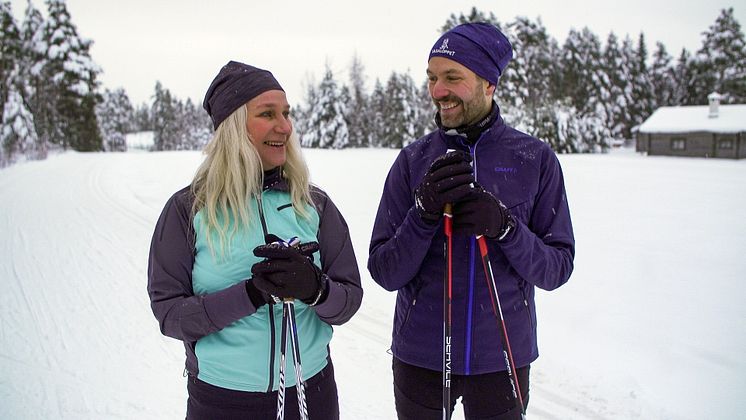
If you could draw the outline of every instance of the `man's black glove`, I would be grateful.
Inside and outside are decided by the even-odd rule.
[[[515,225],[514,219],[504,204],[477,184],[465,199],[453,205],[453,228],[455,232],[468,235],[481,235],[491,238],[503,239]]]
[[[439,220],[443,213],[445,203],[456,203],[465,197],[469,192],[474,179],[472,168],[470,164],[471,158],[469,154],[458,151],[451,151],[437,158],[431,165],[428,171],[415,191],[415,202],[418,213],[424,221],[433,224]]]
[[[321,270],[312,262],[312,254],[320,248],[317,242],[302,243],[295,246],[289,246],[283,243],[274,242],[269,244],[258,246],[253,251],[254,255],[266,259],[252,266],[253,282],[257,289],[270,295],[280,298],[296,298],[308,304],[316,301],[324,282]]]

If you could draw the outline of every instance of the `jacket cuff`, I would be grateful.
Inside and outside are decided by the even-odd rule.
[[[323,318],[333,318],[337,316],[345,309],[347,300],[347,292],[341,284],[328,280],[325,295],[314,307],[318,315]]]
[[[249,315],[256,310],[247,293],[244,281],[241,281],[231,286],[218,292],[205,295],[204,300],[204,306],[208,317],[215,327],[219,329],[224,328],[239,319]]]

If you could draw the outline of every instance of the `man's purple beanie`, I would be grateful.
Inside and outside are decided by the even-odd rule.
[[[492,24],[480,22],[478,23],[467,23],[456,26],[442,35],[434,45],[428,57],[428,61],[433,57],[444,57],[455,61],[463,65],[484,79],[495,85],[514,54],[508,38]]]
[[[271,72],[238,62],[230,61],[221,69],[208,88],[203,103],[203,108],[207,111],[211,118],[215,129],[233,112],[255,97],[269,90],[284,90],[273,76]]]

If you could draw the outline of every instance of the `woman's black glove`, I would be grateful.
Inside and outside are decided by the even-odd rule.
[[[455,232],[468,235],[481,235],[491,238],[503,239],[515,225],[514,219],[504,204],[477,184],[465,199],[453,205],[453,228]]]
[[[245,288],[250,300],[257,310],[262,306],[266,304],[274,302],[272,298],[269,294],[265,293],[258,289],[252,279],[247,279],[249,280],[245,280]]]
[[[281,299],[288,298],[295,298],[307,303],[312,303],[316,301],[323,286],[324,279],[321,270],[312,262],[312,254],[319,249],[319,244],[315,242],[302,243],[295,246],[289,246],[284,243],[275,242],[259,246],[253,250],[254,255],[265,259],[252,266],[253,284],[261,291]]]
[[[461,200],[469,191],[474,180],[472,168],[470,164],[471,158],[469,154],[458,151],[451,151],[437,158],[431,165],[428,171],[415,191],[415,202],[418,213],[423,220],[434,225],[442,216],[445,203],[455,203]]]

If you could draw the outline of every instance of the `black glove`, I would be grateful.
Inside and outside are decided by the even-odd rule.
[[[322,271],[312,262],[312,254],[320,248],[317,242],[302,243],[296,246],[289,246],[283,243],[274,242],[256,247],[253,251],[254,255],[266,259],[252,266],[253,282],[257,289],[278,298],[295,298],[308,303],[314,302],[318,296],[323,284]]]
[[[455,232],[468,235],[481,235],[491,238],[503,239],[507,234],[515,225],[514,219],[504,204],[487,191],[477,184],[465,199],[453,205],[453,228]]]
[[[437,158],[431,165],[428,171],[415,191],[415,204],[420,217],[426,222],[434,224],[439,220],[443,213],[445,203],[455,203],[464,198],[472,188],[470,184],[474,183],[474,175],[470,164],[471,158],[468,154],[458,151],[451,151]]]
[[[269,303],[273,303],[273,299],[270,295],[259,290],[251,279],[247,279],[249,280],[245,280],[245,285],[246,291],[253,305],[258,309],[262,306]]]

